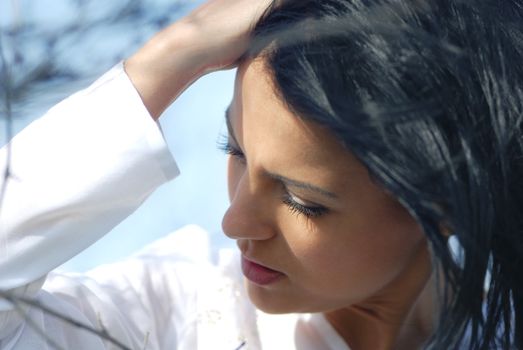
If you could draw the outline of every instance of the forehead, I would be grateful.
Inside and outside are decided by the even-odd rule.
[[[236,78],[234,98],[230,108],[230,117],[239,141],[246,140],[246,147],[254,144],[282,152],[287,152],[300,156],[299,159],[315,164],[324,164],[330,161],[339,161],[343,159],[353,168],[355,159],[350,152],[343,147],[335,138],[331,132],[321,125],[303,119],[295,115],[278,96],[271,78],[262,60],[258,59],[243,63],[239,68]]]
[[[280,166],[278,160],[297,171],[301,170],[308,171],[313,167],[320,171],[327,166],[331,171],[349,171],[354,174],[367,173],[362,164],[346,149],[342,146],[328,129],[315,123],[303,119],[295,115],[286,105],[275,91],[271,76],[261,59],[244,62],[239,68],[236,79],[234,97],[229,110],[231,122],[238,141],[245,147],[244,151],[248,152],[251,159],[265,154],[271,158],[270,163]]]

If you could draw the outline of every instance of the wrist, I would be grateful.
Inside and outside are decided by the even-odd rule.
[[[195,30],[189,25],[181,21],[172,25],[155,36],[144,46],[124,62],[125,71],[140,95],[144,104],[153,118],[157,119],[166,108],[193,82],[203,75],[206,68],[204,60],[205,52],[199,48],[194,38]]]

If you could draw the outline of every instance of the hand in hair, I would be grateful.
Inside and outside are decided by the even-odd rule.
[[[251,29],[271,2],[270,0],[210,0],[182,19],[166,28],[157,34],[125,62],[126,71],[141,96],[144,103],[154,119],[158,118],[168,105],[189,85],[203,75],[210,72],[234,67],[239,58],[243,55],[248,45]]]

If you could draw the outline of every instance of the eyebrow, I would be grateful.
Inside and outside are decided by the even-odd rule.
[[[285,184],[289,186],[300,188],[312,191],[323,196],[333,199],[338,199],[338,196],[334,193],[323,189],[314,185],[308,183],[295,180],[277,174],[266,172],[268,176]]]
[[[312,191],[319,194],[332,199],[338,199],[338,196],[334,193],[321,188],[316,186],[309,183],[304,182],[288,178],[284,176],[265,171],[268,176],[273,179],[281,182],[288,186],[290,186]],[[230,137],[232,138],[236,145],[239,145],[235,136],[233,127],[232,126],[230,118],[230,105],[225,112],[225,118],[228,131]]]

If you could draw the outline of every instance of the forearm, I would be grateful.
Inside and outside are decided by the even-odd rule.
[[[196,34],[193,27],[179,22],[172,25],[152,38],[148,43],[123,63],[126,72],[141,97],[144,104],[155,121],[171,103],[194,81],[203,74],[203,53],[192,39]]]

